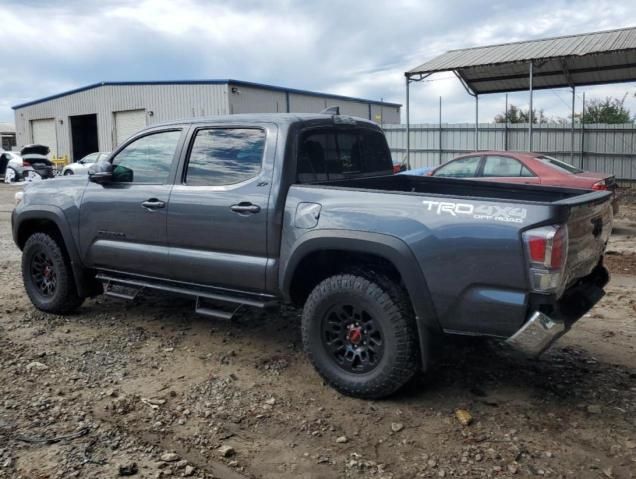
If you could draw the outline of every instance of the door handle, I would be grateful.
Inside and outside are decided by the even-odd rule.
[[[151,210],[160,209],[165,207],[166,203],[155,198],[151,198],[151,199],[145,201],[140,205],[145,208]]]
[[[249,202],[241,202],[238,204],[232,205],[231,208],[232,211],[241,214],[254,214],[260,212],[261,208],[259,205],[255,205]]]

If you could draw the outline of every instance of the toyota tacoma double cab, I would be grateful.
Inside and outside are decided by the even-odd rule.
[[[539,355],[602,297],[609,278],[602,261],[612,222],[611,192],[471,181],[459,179],[394,175],[391,155],[381,128],[372,122],[331,112],[320,114],[252,114],[179,121],[146,128],[125,142],[107,160],[93,165],[88,176],[63,177],[26,186],[11,217],[14,240],[21,250],[24,287],[36,309],[60,315],[77,309],[86,298],[101,294],[131,299],[147,290],[191,296],[198,313],[229,320],[240,306],[266,308],[281,302],[302,306],[302,341],[309,359],[326,382],[346,395],[375,399],[395,392],[427,365],[432,343],[445,334],[496,336],[529,355]]]

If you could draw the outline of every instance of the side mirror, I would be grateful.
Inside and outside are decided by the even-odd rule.
[[[89,177],[89,181],[99,184],[106,184],[112,181],[113,174],[112,170],[113,170],[112,164],[109,162],[101,162],[90,165],[88,173]]]

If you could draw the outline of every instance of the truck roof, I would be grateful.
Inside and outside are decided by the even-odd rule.
[[[336,115],[317,113],[249,113],[247,114],[239,114],[201,117],[197,117],[166,122],[153,125],[148,128],[153,128],[161,126],[206,123],[248,123],[267,122],[279,124],[289,124],[301,122],[320,120],[332,121],[334,117],[341,119],[343,123],[355,122],[357,124],[362,123],[379,128],[377,124],[367,119],[346,115]]]

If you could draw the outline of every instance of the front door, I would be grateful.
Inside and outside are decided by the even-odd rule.
[[[163,131],[155,131],[133,140],[110,159],[113,165],[113,181],[103,185],[89,182],[84,193],[80,210],[80,247],[84,264],[90,267],[110,269],[134,273],[165,276],[169,272],[169,256],[166,241],[166,231],[168,203],[183,133],[180,128]]]
[[[172,191],[168,216],[168,242],[171,246],[171,258],[174,278],[186,282],[242,289],[263,290],[268,259],[267,239],[267,223],[272,174],[270,161],[264,162],[264,158],[273,157],[275,150],[276,128],[250,128],[220,127],[216,128],[201,128],[193,133],[189,155],[183,168],[183,172]]]

